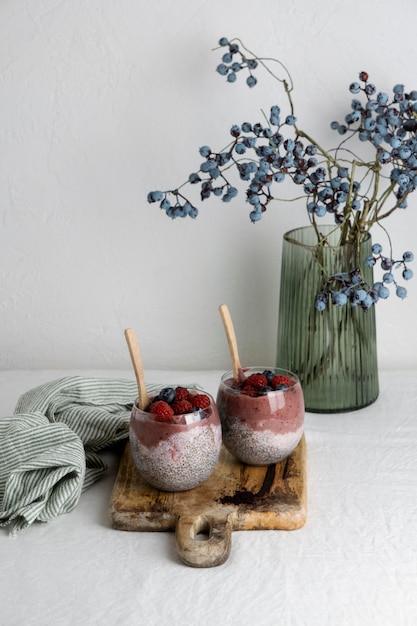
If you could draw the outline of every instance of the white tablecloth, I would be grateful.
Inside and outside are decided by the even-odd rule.
[[[187,568],[177,557],[173,533],[122,532],[110,528],[108,506],[119,460],[115,452],[104,453],[110,467],[105,477],[85,493],[74,511],[46,524],[37,523],[14,537],[0,528],[0,623],[4,626],[82,625],[209,626],[416,626],[417,618],[417,371],[380,371],[380,397],[372,406],[355,412],[335,415],[307,414],[305,424],[308,455],[308,516],[305,526],[295,531],[242,531],[233,533],[231,554],[225,565],[209,569]],[[48,371],[0,371],[0,416],[10,415],[20,394],[37,385],[68,374],[135,379],[130,371]],[[215,396],[220,372],[152,372],[147,372],[148,382],[181,383],[197,382]]]

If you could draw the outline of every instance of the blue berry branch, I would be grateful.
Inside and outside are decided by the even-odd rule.
[[[215,71],[229,83],[235,83],[240,75],[246,75],[246,85],[252,89],[257,83],[255,72],[261,67],[280,83],[286,98],[287,114],[276,104],[271,107],[263,122],[235,124],[230,128],[231,142],[224,150],[216,151],[205,145],[198,150],[204,160],[178,189],[148,192],[148,202],[158,204],[170,218],[198,216],[198,208],[179,190],[188,185],[199,185],[201,202],[215,196],[228,203],[238,195],[238,189],[229,179],[228,170],[235,171],[245,186],[250,219],[254,224],[261,219],[272,201],[279,201],[272,190],[288,179],[301,189],[294,200],[303,197],[306,202],[307,216],[317,235],[317,250],[328,244],[327,237],[320,232],[320,219],[331,217],[339,234],[339,246],[354,244],[357,252],[355,266],[351,271],[325,277],[316,299],[316,310],[324,310],[330,301],[335,306],[350,304],[366,310],[379,300],[389,296],[389,286],[394,286],[396,295],[402,299],[406,297],[408,291],[394,280],[393,270],[401,270],[402,278],[407,281],[414,275],[408,265],[413,259],[413,254],[407,250],[399,261],[381,254],[382,246],[374,244],[372,257],[366,259],[366,266],[379,266],[385,272],[381,281],[369,286],[363,279],[359,261],[359,245],[370,234],[371,229],[396,211],[407,207],[409,194],[415,191],[417,184],[417,90],[406,92],[403,84],[393,86],[391,98],[386,92],[378,91],[366,72],[359,72],[359,80],[350,83],[349,92],[355,96],[343,122],[334,121],[329,125],[341,138],[337,147],[327,150],[297,124],[292,97],[293,83],[290,73],[280,60],[256,56],[238,39],[229,40],[223,36],[219,41],[222,58]],[[372,147],[374,154],[373,160],[362,160],[351,146],[352,139]],[[286,76],[282,79],[269,66],[276,62]]]

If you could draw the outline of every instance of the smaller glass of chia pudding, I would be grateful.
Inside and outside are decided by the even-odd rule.
[[[279,368],[252,367],[241,370],[241,377],[237,382],[233,377],[232,370],[223,374],[219,387],[216,401],[221,421],[224,445],[240,462],[250,465],[267,465],[279,462],[288,457],[298,444],[303,434],[305,409],[303,393],[299,379],[293,372]]]
[[[130,421],[129,436],[132,459],[143,478],[155,488],[164,491],[183,491],[191,489],[203,483],[212,473],[218,461],[222,443],[221,425],[216,405],[213,398],[205,392],[179,387],[164,387],[155,392],[146,410],[140,410],[136,402],[133,406]]]

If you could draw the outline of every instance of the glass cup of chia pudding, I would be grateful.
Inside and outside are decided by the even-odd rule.
[[[222,443],[221,423],[214,399],[208,393],[180,387],[163,387],[155,392],[146,410],[140,410],[136,402],[132,409],[129,430],[129,436],[132,459],[143,478],[155,488],[166,491],[184,491],[196,487],[205,481],[212,473],[218,461]],[[182,398],[178,401],[174,400],[176,393]]]
[[[222,425],[223,442],[226,448],[241,462],[250,465],[268,465],[282,461],[296,448],[303,434],[305,407],[303,393],[299,379],[295,374],[285,369],[262,367],[251,367],[242,369],[240,381],[236,381],[233,376],[233,372],[229,371],[223,374],[219,387],[216,401]]]

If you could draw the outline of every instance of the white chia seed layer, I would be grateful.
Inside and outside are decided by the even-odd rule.
[[[219,457],[222,440],[221,429],[220,425],[205,425],[202,421],[200,426],[183,432],[178,432],[163,440],[153,447],[144,446],[134,432],[130,431],[130,440],[132,457],[135,464],[143,476],[152,486],[165,491],[181,491],[194,488],[206,480],[214,470]]]
[[[276,433],[270,430],[257,431],[250,428],[243,422],[238,419],[229,419],[225,416],[223,435],[224,444],[231,453],[239,460],[244,463],[251,465],[267,465],[279,462],[285,459],[295,448],[301,439],[303,432],[303,426],[296,430],[285,433]]]

